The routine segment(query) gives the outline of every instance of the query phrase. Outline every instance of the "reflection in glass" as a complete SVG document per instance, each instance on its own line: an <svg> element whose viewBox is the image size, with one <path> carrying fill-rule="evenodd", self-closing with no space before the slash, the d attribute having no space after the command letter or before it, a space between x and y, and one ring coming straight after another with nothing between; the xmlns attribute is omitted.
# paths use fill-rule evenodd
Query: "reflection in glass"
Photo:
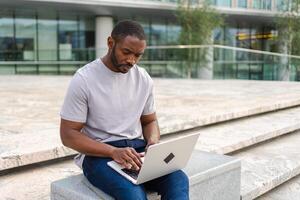
<svg viewBox="0 0 300 200"><path fill-rule="evenodd" d="M58 41L59 51L59 59L62 60L75 60L75 54L74 49L79 48L78 29L78 20L77 22L75 15L74 17L68 16L67 18L63 18L59 19Z"/></svg>
<svg viewBox="0 0 300 200"><path fill-rule="evenodd" d="M241 8L247 8L247 0L238 0L238 7Z"/></svg>
<svg viewBox="0 0 300 200"><path fill-rule="evenodd" d="M78 35L79 43L79 48L80 48L77 53L77 59L80 60L93 60L95 56L94 53L93 49L95 46L95 31L94 33L95 28L95 24L93 19L94 18L82 16L84 17L80 17L79 22L79 37Z"/></svg>
<svg viewBox="0 0 300 200"><path fill-rule="evenodd" d="M167 25L167 44L170 45L174 45L179 43L179 40L181 28L180 26L174 23L171 23Z"/></svg>
<svg viewBox="0 0 300 200"><path fill-rule="evenodd" d="M213 4L217 6L231 7L231 0L213 0Z"/></svg>
<svg viewBox="0 0 300 200"><path fill-rule="evenodd" d="M50 17L49 14L47 18L43 18L43 16L39 16L38 23L38 42L39 60L47 61L54 61L58 59L57 52L57 21L55 16Z"/></svg>
<svg viewBox="0 0 300 200"><path fill-rule="evenodd" d="M253 0L252 4L252 8L256 9L271 10L272 6L272 0Z"/></svg>
<svg viewBox="0 0 300 200"><path fill-rule="evenodd" d="M289 8L292 3L293 0L277 0L276 2L276 6L278 11L288 11Z"/></svg>
<svg viewBox="0 0 300 200"><path fill-rule="evenodd" d="M0 61L5 61L14 60L14 56L13 52L15 49L14 34L13 16L12 12L7 12L1 11L3 12L0 12L0 55Z"/></svg>
<svg viewBox="0 0 300 200"><path fill-rule="evenodd" d="M151 45L155 46L160 45L166 44L165 43L167 38L166 37L166 25L164 24L157 23L153 23L151 26Z"/></svg>
<svg viewBox="0 0 300 200"><path fill-rule="evenodd" d="M15 21L16 29L16 49L18 53L17 56L16 60L35 60L36 58L37 41L36 38L36 19L33 13L17 12L16 13L16 17Z"/></svg>

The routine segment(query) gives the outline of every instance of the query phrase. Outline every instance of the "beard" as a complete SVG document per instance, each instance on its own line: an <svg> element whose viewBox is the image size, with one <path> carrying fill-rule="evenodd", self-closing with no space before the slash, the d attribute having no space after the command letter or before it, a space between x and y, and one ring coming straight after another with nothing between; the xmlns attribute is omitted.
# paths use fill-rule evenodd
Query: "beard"
<svg viewBox="0 0 300 200"><path fill-rule="evenodd" d="M112 53L110 59L111 57L111 61L114 66L118 68L124 67L126 68L130 68L134 65L126 64L118 63L117 56L116 58L115 51L115 44L112 49Z"/></svg>

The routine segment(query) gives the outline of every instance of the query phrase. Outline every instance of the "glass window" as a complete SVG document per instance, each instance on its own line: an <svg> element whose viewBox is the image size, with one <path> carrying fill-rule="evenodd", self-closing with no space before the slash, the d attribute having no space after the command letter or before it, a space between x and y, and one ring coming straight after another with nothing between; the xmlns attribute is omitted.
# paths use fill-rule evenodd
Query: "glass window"
<svg viewBox="0 0 300 200"><path fill-rule="evenodd" d="M79 44L78 34L78 27L79 25L76 16L62 16L59 20L58 40L59 54L59 59L62 60L75 60L75 54L77 48L78 50L80 43Z"/></svg>
<svg viewBox="0 0 300 200"><path fill-rule="evenodd" d="M249 49L250 47L250 40L251 38L250 29L246 28L239 28L237 32L236 39L237 37L237 47ZM237 60L243 60L247 61L248 59L248 53L246 52L237 52L236 57L237 55Z"/></svg>
<svg viewBox="0 0 300 200"><path fill-rule="evenodd" d="M95 46L95 37L94 33L95 29L95 24L93 18L87 17L80 17L79 22L79 47L82 48L94 48Z"/></svg>
<svg viewBox="0 0 300 200"><path fill-rule="evenodd" d="M16 60L36 60L37 45L36 30L36 18L33 12L27 11L29 12L23 11L16 11L15 25L16 27L16 39L15 37L17 54Z"/></svg>
<svg viewBox="0 0 300 200"><path fill-rule="evenodd" d="M297 3L296 4L298 3L292 0L277 0L276 7L277 5L277 10L280 11L289 11L287 10L291 9L293 3Z"/></svg>
<svg viewBox="0 0 300 200"><path fill-rule="evenodd" d="M214 0L214 5L219 6L227 7L231 7L231 0Z"/></svg>
<svg viewBox="0 0 300 200"><path fill-rule="evenodd" d="M15 49L14 34L14 27L13 16L12 12L6 11L1 11L0 14L0 31L0 61L5 61L14 60L14 53L13 53Z"/></svg>
<svg viewBox="0 0 300 200"><path fill-rule="evenodd" d="M238 7L241 8L247 8L247 0L238 0Z"/></svg>
<svg viewBox="0 0 300 200"><path fill-rule="evenodd" d="M38 54L39 60L46 60L53 61L57 60L57 32L57 22L56 18L55 13L51 13L53 14L48 14L44 18L44 14L39 14L38 18Z"/></svg>
<svg viewBox="0 0 300 200"><path fill-rule="evenodd" d="M152 23L151 26L151 45L155 46L160 45L165 45L167 40L167 28L165 24L163 23Z"/></svg>
<svg viewBox="0 0 300 200"><path fill-rule="evenodd" d="M146 39L147 45L150 45L151 44L150 39L151 29L151 25L150 25L151 20L147 18L145 18L138 16L139 17L135 16L132 19L140 23L143 28L146 35ZM144 55L143 57L145 57Z"/></svg>
<svg viewBox="0 0 300 200"><path fill-rule="evenodd" d="M79 48L77 52L77 59L80 60L93 60L95 56L93 50L95 46L95 26L94 19L90 17L85 16L81 16L79 20L79 37L78 35L79 43Z"/></svg>
<svg viewBox="0 0 300 200"><path fill-rule="evenodd" d="M264 0L263 3L263 9L270 10L272 9L272 0Z"/></svg>
<svg viewBox="0 0 300 200"><path fill-rule="evenodd" d="M181 28L180 26L174 23L169 23L167 26L167 44L171 45L175 45L179 43L178 41L179 41L180 34Z"/></svg>
<svg viewBox="0 0 300 200"><path fill-rule="evenodd" d="M272 6L272 0L253 0L252 4L252 8L256 9L271 10Z"/></svg>
<svg viewBox="0 0 300 200"><path fill-rule="evenodd" d="M224 37L224 27L219 27L215 29L214 30L213 32L214 44L219 44L223 45Z"/></svg>

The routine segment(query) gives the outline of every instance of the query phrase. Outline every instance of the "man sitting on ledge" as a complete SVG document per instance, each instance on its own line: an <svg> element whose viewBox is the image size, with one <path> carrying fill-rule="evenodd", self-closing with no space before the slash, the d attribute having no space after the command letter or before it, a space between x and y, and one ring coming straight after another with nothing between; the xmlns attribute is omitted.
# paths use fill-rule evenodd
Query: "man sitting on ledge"
<svg viewBox="0 0 300 200"><path fill-rule="evenodd" d="M81 153L75 159L76 163L82 168L85 176L91 184L118 200L142 200L147 199L145 189L157 191L163 200L184 200L189 199L189 183L186 174L180 170L145 183L140 185L134 185L107 165L108 161L114 160L125 168L137 170L141 167L141 154L148 146L159 142L160 133L154 107L153 88L153 81L145 70L136 64L143 54L146 47L146 39L144 31L139 23L132 21L122 21L116 25L107 41L108 51L106 55L89 63L77 71L71 81L61 111L61 118L60 133L63 144ZM144 139L140 139L142 135Z"/></svg>

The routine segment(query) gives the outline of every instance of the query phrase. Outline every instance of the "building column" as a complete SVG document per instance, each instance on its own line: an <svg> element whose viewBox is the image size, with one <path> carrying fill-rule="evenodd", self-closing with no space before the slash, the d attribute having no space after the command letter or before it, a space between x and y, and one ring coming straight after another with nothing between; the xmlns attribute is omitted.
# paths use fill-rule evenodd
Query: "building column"
<svg viewBox="0 0 300 200"><path fill-rule="evenodd" d="M98 58L104 56L107 52L108 47L107 46L107 39L110 35L113 28L113 18L110 16L98 16L95 21L96 25L95 26L95 39L96 45L95 43L96 51L96 57Z"/></svg>

